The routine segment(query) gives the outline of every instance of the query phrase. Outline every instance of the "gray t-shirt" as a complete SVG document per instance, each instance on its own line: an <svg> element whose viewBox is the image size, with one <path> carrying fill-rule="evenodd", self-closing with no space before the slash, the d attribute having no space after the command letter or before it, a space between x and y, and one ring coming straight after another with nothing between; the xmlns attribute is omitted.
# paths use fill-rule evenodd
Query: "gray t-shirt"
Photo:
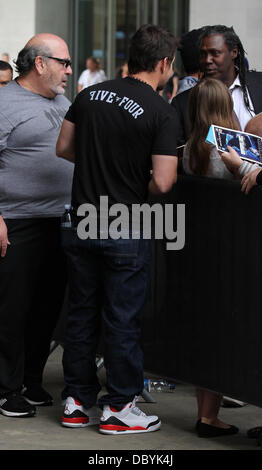
<svg viewBox="0 0 262 470"><path fill-rule="evenodd" d="M60 217L64 211L64 205L71 202L71 191L73 172L73 164L56 156L56 143L63 118L69 107L70 101L62 95L58 95L53 99L49 99L25 89L14 81L0 89L0 210L5 218Z"/></svg>

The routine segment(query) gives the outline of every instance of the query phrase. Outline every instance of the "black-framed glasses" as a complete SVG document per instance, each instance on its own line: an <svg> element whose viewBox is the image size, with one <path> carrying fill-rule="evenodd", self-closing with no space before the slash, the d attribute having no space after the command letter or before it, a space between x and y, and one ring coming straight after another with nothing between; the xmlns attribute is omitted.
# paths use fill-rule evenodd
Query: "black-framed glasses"
<svg viewBox="0 0 262 470"><path fill-rule="evenodd" d="M56 58L58 57L48 56L42 56L50 59L53 59L57 61L62 64L65 68L71 67L72 65L72 63L70 59Z"/></svg>

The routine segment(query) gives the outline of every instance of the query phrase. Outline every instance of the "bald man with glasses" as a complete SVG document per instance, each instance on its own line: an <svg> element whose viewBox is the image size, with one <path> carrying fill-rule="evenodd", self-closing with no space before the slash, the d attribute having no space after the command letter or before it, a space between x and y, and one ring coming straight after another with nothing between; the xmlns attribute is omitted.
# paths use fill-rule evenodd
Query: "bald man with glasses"
<svg viewBox="0 0 262 470"><path fill-rule="evenodd" d="M18 77L0 89L0 413L9 417L28 417L36 415L36 406L53 404L52 396L42 387L43 371L49 354L52 335L63 303L66 282L64 257L60 244L60 219L66 203L70 202L73 170L73 164L57 158L55 148L62 121L71 103L64 95L69 77L72 73L70 54L66 43L60 37L50 34L40 34L33 37L19 53L16 63Z"/></svg>

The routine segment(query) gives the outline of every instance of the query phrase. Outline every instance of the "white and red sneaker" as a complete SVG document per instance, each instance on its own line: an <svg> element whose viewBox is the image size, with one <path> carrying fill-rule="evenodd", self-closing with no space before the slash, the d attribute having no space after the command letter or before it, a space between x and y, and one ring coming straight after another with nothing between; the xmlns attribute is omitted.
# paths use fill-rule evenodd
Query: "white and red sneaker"
<svg viewBox="0 0 262 470"><path fill-rule="evenodd" d="M61 424L67 427L84 427L92 425L99 424L102 411L96 406L90 407L92 408L87 409L78 401L72 397L67 397L65 404L65 406Z"/></svg>
<svg viewBox="0 0 262 470"><path fill-rule="evenodd" d="M141 433L156 431L160 428L161 424L160 419L156 416L148 416L136 406L137 397L133 401L126 404L122 410L118 411L113 407L109 405L105 405L103 409L103 413L100 421L100 425L99 432L106 434L118 434Z"/></svg>

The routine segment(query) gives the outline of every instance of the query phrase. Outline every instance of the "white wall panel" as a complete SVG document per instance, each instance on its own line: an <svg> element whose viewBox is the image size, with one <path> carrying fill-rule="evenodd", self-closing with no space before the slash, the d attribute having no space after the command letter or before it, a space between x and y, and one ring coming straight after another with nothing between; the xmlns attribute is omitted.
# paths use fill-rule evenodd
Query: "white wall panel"
<svg viewBox="0 0 262 470"><path fill-rule="evenodd" d="M262 32L262 0L220 0L218 3L210 0L190 0L190 12L189 25L190 29L197 28L209 24L223 24L227 26L233 26L236 32L240 38L246 52L250 67L262 72L262 56L261 52Z"/></svg>
<svg viewBox="0 0 262 470"><path fill-rule="evenodd" d="M13 67L13 59L17 58L18 53L35 33L35 0L0 0L0 57L3 52L8 52L10 56L10 62Z"/></svg>

